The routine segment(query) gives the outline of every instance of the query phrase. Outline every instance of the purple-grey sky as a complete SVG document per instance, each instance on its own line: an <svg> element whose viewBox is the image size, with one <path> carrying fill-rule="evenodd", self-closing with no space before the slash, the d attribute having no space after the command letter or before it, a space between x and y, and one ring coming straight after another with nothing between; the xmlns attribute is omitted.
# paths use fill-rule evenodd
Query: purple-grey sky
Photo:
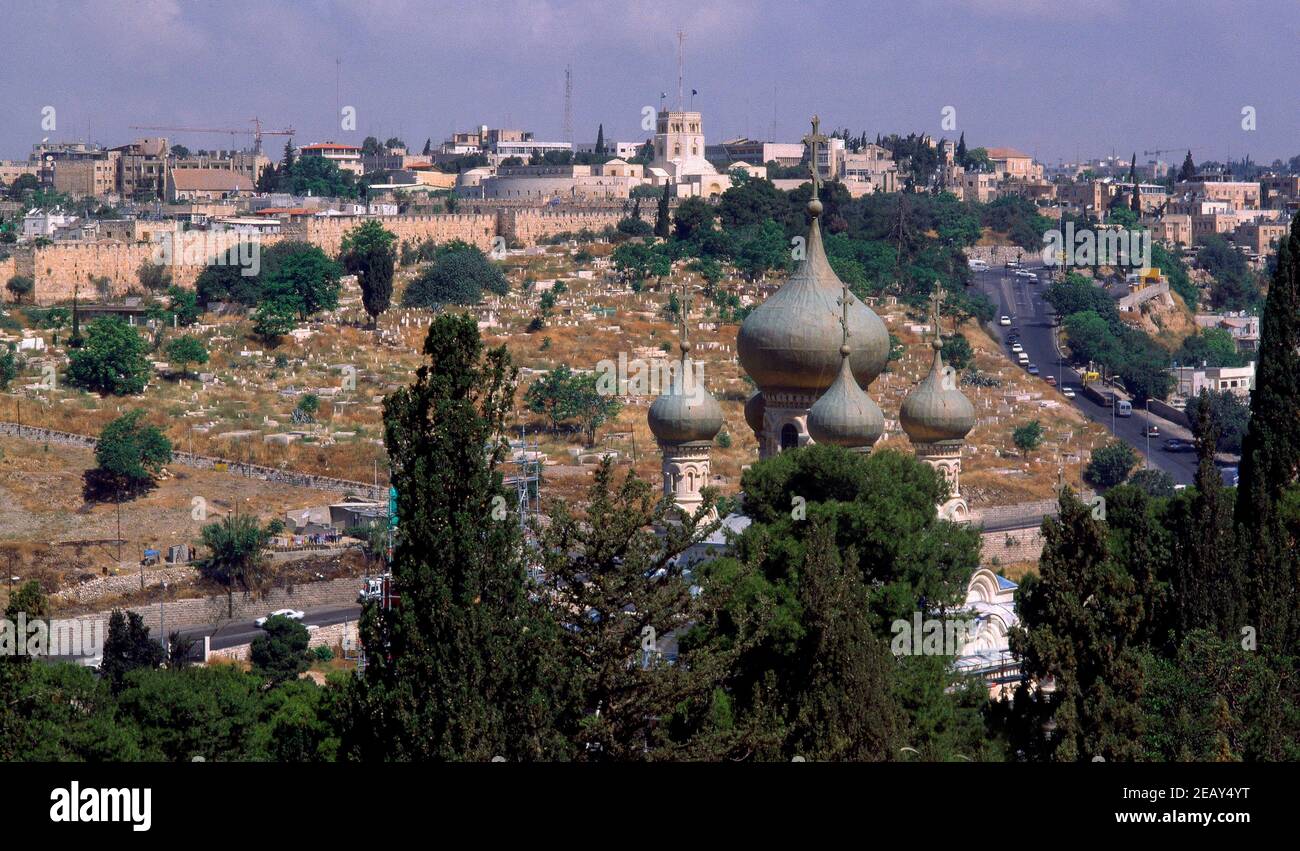
<svg viewBox="0 0 1300 851"><path fill-rule="evenodd" d="M238 128L255 114L269 127L294 126L298 143L399 135L415 148L479 124L530 128L542 139L561 139L565 65L572 65L574 141L591 141L603 121L607 140L641 139L641 109L676 91L676 29L686 30L686 89L697 88L708 141L743 135L779 141L797 141L815 111L825 127L877 133L920 131L951 137L964 130L969 145L1017 147L1048 163L1090 156L1176 147L1162 158L1178 162L1188 146L1198 160L1251 156L1262 163L1300 154L1300 4L1293 0L895 0L888 2L702 0L479 0L446 4L413 0L86 0L3 1L4 45L0 50L0 158L23 158L42 137L121 144L142 133L129 124ZM231 147L236 137L167 133L189 147ZM336 58L341 61L339 105L356 107L357 130L341 131L336 106ZM956 109L957 131L944 132L940 124L945 105ZM56 130L40 127L44 106L55 106ZM1242 130L1242 109L1254 106L1257 130ZM284 140L271 136L266 148L278 152Z"/></svg>

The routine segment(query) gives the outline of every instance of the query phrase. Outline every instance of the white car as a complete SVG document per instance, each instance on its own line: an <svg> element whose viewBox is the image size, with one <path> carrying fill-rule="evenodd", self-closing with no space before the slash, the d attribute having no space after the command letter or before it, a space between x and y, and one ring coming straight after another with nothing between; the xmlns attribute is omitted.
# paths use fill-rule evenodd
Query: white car
<svg viewBox="0 0 1300 851"><path fill-rule="evenodd" d="M291 620L301 620L306 616L303 611L288 609L281 609L273 612L266 616L259 618L254 621L256 627L263 628L270 617L282 616Z"/></svg>
<svg viewBox="0 0 1300 851"><path fill-rule="evenodd" d="M1020 343L1016 343L1011 346L1011 351L1018 354L1023 352L1023 347Z"/></svg>
<svg viewBox="0 0 1300 851"><path fill-rule="evenodd" d="M1011 326L1011 320L1010 316L1006 315L1002 315L999 320L999 325L1004 326Z"/></svg>
<svg viewBox="0 0 1300 851"><path fill-rule="evenodd" d="M1076 397L1076 392L1073 388L1069 387L1064 387L1061 392L1064 397L1072 399Z"/></svg>

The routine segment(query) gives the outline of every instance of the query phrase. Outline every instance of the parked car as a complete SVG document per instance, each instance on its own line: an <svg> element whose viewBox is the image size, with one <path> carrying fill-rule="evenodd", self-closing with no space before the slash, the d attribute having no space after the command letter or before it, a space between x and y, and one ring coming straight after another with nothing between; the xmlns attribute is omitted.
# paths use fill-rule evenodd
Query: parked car
<svg viewBox="0 0 1300 851"><path fill-rule="evenodd" d="M1017 354L1023 352L1023 346L1019 342L1015 342L1011 347L1012 352Z"/></svg>
<svg viewBox="0 0 1300 851"><path fill-rule="evenodd" d="M1181 453L1194 452L1196 447L1194 442L1178 438L1171 438L1164 441L1162 447L1163 451L1174 453Z"/></svg>
<svg viewBox="0 0 1300 851"><path fill-rule="evenodd" d="M1035 376L1039 375L1040 371L1036 364L1030 363L1027 368L1028 373Z"/></svg>
<svg viewBox="0 0 1300 851"><path fill-rule="evenodd" d="M1144 435L1148 437L1160 437L1160 432L1158 426L1154 424L1149 424L1144 430Z"/></svg>
<svg viewBox="0 0 1300 851"><path fill-rule="evenodd" d="M287 618L291 620L301 620L306 616L303 611L288 609L281 609L273 612L266 616L259 618L254 621L256 627L263 628L269 618L278 616Z"/></svg>
<svg viewBox="0 0 1300 851"><path fill-rule="evenodd" d="M1046 383L1050 386L1056 387L1057 383L1056 378L1050 375L1045 378Z"/></svg>
<svg viewBox="0 0 1300 851"><path fill-rule="evenodd" d="M1069 399L1073 399L1076 398L1077 394L1076 390L1070 386L1066 386L1062 388L1062 395Z"/></svg>
<svg viewBox="0 0 1300 851"><path fill-rule="evenodd" d="M1007 315L1002 315L999 320L999 325L1004 326L1011 326L1011 318Z"/></svg>

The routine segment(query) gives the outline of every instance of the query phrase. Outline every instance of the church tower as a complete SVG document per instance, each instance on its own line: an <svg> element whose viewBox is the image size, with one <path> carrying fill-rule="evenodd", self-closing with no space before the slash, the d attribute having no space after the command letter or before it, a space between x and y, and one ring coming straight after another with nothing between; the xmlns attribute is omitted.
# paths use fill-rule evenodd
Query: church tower
<svg viewBox="0 0 1300 851"><path fill-rule="evenodd" d="M649 408L648 424L658 443L662 454L663 493L684 512L692 515L702 503L701 490L707 485L710 477L710 452L713 441L723 425L723 415L719 404L704 386L702 372L689 357L691 346L688 335L689 296L683 295L681 311L680 343L681 357L668 391L660 395Z"/></svg>
<svg viewBox="0 0 1300 851"><path fill-rule="evenodd" d="M886 367L890 341L884 321L846 289L831 267L824 250L819 222L824 207L819 198L820 179L813 171L813 195L807 207L811 222L802 258L786 283L746 318L738 335L737 348L740 364L760 389L745 405L746 420L755 433L763 459L818 438L808 432L808 415L814 404L830 389L846 365L861 393ZM807 139L814 164L819 146L826 140L814 115L811 134ZM841 353L841 344L852 348L846 359ZM844 327L848 332L848 343L841 343ZM851 394L847 384L840 387Z"/></svg>
<svg viewBox="0 0 1300 851"><path fill-rule="evenodd" d="M917 457L941 473L949 485L949 498L938 508L940 517L956 522L968 522L970 510L960 492L961 457L964 440L976 423L973 403L957 388L954 368L943 364L939 306L943 296L936 281L933 303L933 359L929 373L905 398L900 408L900 423L913 445Z"/></svg>

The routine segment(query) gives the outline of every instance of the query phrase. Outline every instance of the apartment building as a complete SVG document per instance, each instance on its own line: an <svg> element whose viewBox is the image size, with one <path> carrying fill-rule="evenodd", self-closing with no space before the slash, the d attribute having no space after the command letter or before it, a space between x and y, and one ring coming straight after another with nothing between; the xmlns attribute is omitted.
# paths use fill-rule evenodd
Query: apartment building
<svg viewBox="0 0 1300 851"><path fill-rule="evenodd" d="M1212 180L1207 176L1188 181L1179 181L1175 186L1175 194L1226 202L1235 209L1250 210L1260 209L1260 182Z"/></svg>
<svg viewBox="0 0 1300 851"><path fill-rule="evenodd" d="M304 158L317 157L334 162L340 169L351 172L357 176L364 175L364 169L360 146L341 144L333 142L323 142L303 146L299 148L299 155Z"/></svg>

